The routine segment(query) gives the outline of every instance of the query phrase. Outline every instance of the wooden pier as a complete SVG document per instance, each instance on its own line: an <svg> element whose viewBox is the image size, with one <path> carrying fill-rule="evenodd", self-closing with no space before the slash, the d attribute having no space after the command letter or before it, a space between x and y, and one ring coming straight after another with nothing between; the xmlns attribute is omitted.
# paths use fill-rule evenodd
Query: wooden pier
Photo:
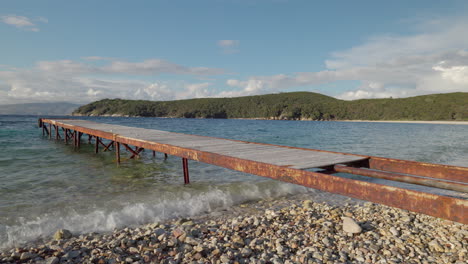
<svg viewBox="0 0 468 264"><path fill-rule="evenodd" d="M138 157L142 150L146 149L162 153L182 157L184 183L190 183L188 160L193 160L252 174L301 185L308 187L387 205L467 224L468 220L466 216L468 201L464 196L443 195L364 181L333 175L341 172L421 185L458 192L464 195L468 192L468 168L352 154L233 140L185 134L149 129L107 124L75 119L39 119L39 126L42 127L43 135L66 142L73 142L74 147L79 148L82 141L82 136L86 136L89 143L94 139L95 151L97 154L101 146L103 152L114 148L117 163L121 163L120 154L121 147L128 150L133 158Z"/></svg>

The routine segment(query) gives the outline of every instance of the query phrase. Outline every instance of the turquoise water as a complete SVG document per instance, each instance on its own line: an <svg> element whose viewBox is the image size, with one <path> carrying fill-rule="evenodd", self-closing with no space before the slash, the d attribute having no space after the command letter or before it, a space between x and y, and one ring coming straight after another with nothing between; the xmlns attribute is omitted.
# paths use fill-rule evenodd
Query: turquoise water
<svg viewBox="0 0 468 264"><path fill-rule="evenodd" d="M164 161L160 152L155 159L150 151L143 153L142 159L125 161L119 168L115 165L113 152L94 154L94 146L84 143L78 152L69 145L43 137L37 125L37 117L17 116L0 116L0 247L7 247L32 240L38 237L50 235L59 228L66 228L74 232L108 231L118 227L137 225L177 217L193 216L225 208L247 201L311 192L309 189L191 161L189 161L191 184L184 187L180 157L171 157ZM456 125L334 122L198 119L135 118L90 117L82 118L94 121L186 133L292 146L388 157L453 165L468 166L468 126Z"/></svg>

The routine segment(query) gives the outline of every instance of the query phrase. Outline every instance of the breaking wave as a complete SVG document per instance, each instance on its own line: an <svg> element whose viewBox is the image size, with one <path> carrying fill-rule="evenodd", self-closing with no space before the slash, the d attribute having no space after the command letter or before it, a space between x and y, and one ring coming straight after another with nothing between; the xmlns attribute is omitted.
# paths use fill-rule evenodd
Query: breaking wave
<svg viewBox="0 0 468 264"><path fill-rule="evenodd" d="M190 217L229 208L234 205L249 201L272 198L294 194L309 192L307 188L295 185L271 181L248 183L247 182L216 186L201 192L195 188L186 189L174 195L169 193L155 194L146 201L133 203L129 202L120 204L120 207L112 209L99 208L86 212L68 208L64 208L60 211L41 215L33 219L20 218L14 225L0 226L0 241L3 241L0 248L7 248L50 236L58 229L65 228L75 233L104 232L119 228L157 222L180 217Z"/></svg>

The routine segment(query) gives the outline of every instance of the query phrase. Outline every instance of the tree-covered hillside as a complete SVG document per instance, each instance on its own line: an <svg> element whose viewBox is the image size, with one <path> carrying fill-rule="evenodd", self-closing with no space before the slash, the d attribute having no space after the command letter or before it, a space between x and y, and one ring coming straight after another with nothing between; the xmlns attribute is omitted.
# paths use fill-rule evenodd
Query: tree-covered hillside
<svg viewBox="0 0 468 264"><path fill-rule="evenodd" d="M468 120L468 93L461 93L437 94L398 99L366 99L351 101L346 101L315 93L305 92L286 93L230 98L209 98L169 101L153 101L110 99L101 100L82 106L75 110L74 115L86 115L91 116L110 115L129 116L162 117L209 118L255 118L301 120Z"/></svg>

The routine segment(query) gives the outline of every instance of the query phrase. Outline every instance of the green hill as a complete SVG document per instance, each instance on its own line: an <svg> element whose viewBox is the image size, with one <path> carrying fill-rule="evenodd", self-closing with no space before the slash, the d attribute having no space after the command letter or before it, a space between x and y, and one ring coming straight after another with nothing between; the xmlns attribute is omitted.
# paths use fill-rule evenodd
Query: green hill
<svg viewBox="0 0 468 264"><path fill-rule="evenodd" d="M315 93L307 92L294 92L288 93L272 94L231 98L207 98L171 101L155 101L108 99L97 101L80 107L72 113L76 115L97 116L107 115L128 116L159 117L212 118L250 118L300 120L468 120L468 93L460 93L436 94L397 99L366 99L350 101L346 101Z"/></svg>

